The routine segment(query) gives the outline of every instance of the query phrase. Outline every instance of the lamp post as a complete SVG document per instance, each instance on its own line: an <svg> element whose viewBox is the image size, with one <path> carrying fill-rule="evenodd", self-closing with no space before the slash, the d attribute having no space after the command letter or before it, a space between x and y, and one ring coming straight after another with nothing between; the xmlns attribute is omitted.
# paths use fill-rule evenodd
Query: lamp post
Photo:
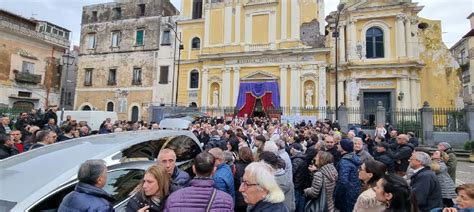
<svg viewBox="0 0 474 212"><path fill-rule="evenodd" d="M62 85L63 89L61 89L61 113L61 121L63 120L63 116L65 105L66 105L68 85L67 86L68 80L68 70L70 65L73 65L75 58L70 52L69 50L66 50L65 54L62 55L62 64L65 65L66 65L64 81L62 81Z"/></svg>
<svg viewBox="0 0 474 212"><path fill-rule="evenodd" d="M176 21L174 26L172 24L168 22L166 25L173 30L175 38L174 44L174 48L173 65L173 72L172 91L172 96L175 92L175 85L174 87L175 81L175 72L178 78L179 78L180 54L181 50L184 49L184 45L182 43L181 37L181 33L179 33L179 37L178 38L177 28L178 26ZM176 93L173 102L173 95L171 100L172 104L177 106L178 95L178 91L179 79L177 79L176 80ZM176 66L176 46L178 40L179 42L179 47L178 58L177 69L176 71L175 70ZM176 30L175 28L176 26Z"/></svg>
<svg viewBox="0 0 474 212"><path fill-rule="evenodd" d="M344 8L344 3L338 4L336 18L335 23L335 27L334 31L332 35L335 39L335 110L336 120L338 120L338 50L339 30L339 24L340 16Z"/></svg>

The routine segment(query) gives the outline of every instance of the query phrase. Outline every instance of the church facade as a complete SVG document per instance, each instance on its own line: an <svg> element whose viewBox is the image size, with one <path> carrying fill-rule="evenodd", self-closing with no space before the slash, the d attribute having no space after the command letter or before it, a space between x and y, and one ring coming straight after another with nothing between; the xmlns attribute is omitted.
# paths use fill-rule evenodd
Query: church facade
<svg viewBox="0 0 474 212"><path fill-rule="evenodd" d="M336 83L334 66L335 58L334 39L331 35L335 28L335 11L325 18L323 0L303 1L279 0L183 0L181 6L181 18L177 25L184 48L180 53L178 73L177 103L202 107L237 107L240 115L253 113L256 106L273 107L309 108L336 106L335 91L338 85L338 101L350 107L375 107L380 100L386 108L420 108L423 101L429 101L431 105L441 107L458 106L460 85L457 74L459 66L441 41L441 22L424 19L417 15L423 7L410 1L354 0L340 0L345 6L340 15L338 49L338 79Z"/></svg>

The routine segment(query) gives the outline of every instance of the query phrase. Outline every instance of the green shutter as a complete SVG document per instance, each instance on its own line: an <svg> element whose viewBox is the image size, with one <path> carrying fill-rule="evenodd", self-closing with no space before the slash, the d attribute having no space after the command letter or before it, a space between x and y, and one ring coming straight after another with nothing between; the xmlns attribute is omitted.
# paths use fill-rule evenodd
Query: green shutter
<svg viewBox="0 0 474 212"><path fill-rule="evenodd" d="M136 33L136 45L143 45L144 42L143 41L144 30L138 30Z"/></svg>

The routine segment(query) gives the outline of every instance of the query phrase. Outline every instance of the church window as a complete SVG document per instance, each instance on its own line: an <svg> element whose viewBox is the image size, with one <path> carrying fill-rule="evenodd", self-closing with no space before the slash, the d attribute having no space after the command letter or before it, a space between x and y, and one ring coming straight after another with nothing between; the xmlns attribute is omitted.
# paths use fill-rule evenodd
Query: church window
<svg viewBox="0 0 474 212"><path fill-rule="evenodd" d="M191 44L192 42L192 49L200 49L200 39L197 37L195 37L193 38Z"/></svg>
<svg viewBox="0 0 474 212"><path fill-rule="evenodd" d="M383 32L380 28L376 27L372 27L367 30L366 35L366 57L369 58L383 58L384 56L384 36Z"/></svg>
<svg viewBox="0 0 474 212"><path fill-rule="evenodd" d="M201 19L202 17L202 0L193 0L192 17L192 19Z"/></svg>
<svg viewBox="0 0 474 212"><path fill-rule="evenodd" d="M190 87L188 88L193 89L197 89L199 86L199 72L196 70L194 70L190 72L190 79L189 83Z"/></svg>

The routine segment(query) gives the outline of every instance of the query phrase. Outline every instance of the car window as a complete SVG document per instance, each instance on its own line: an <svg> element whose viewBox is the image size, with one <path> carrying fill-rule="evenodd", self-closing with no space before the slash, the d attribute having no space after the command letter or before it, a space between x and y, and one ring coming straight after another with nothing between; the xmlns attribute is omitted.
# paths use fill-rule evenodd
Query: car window
<svg viewBox="0 0 474 212"><path fill-rule="evenodd" d="M133 190L140 182L143 178L145 170L133 169L121 169L119 170L113 170L109 171L108 175L107 184L103 189L108 193L112 195L116 200L113 204L114 205L119 203L126 199ZM54 193L38 203L28 211L37 211L44 212L57 211L61 202L66 195L73 191L78 181L65 186L55 191Z"/></svg>
<svg viewBox="0 0 474 212"><path fill-rule="evenodd" d="M201 151L201 149L199 145L190 137L183 135L172 138L166 145L165 148L169 148L174 150L177 156L177 160L178 162L185 161L195 158Z"/></svg>
<svg viewBox="0 0 474 212"><path fill-rule="evenodd" d="M121 157L120 161L123 162L135 161L142 160L153 160L157 157L159 152L162 147L170 138L168 137L164 137L156 140L151 140L136 144L128 148L124 149L121 153Z"/></svg>
<svg viewBox="0 0 474 212"><path fill-rule="evenodd" d="M117 204L129 197L131 192L136 188L143 178L145 170L135 169L121 169L119 170L113 170L108 173L107 183L103 189L108 193L112 195L116 200L113 204Z"/></svg>

